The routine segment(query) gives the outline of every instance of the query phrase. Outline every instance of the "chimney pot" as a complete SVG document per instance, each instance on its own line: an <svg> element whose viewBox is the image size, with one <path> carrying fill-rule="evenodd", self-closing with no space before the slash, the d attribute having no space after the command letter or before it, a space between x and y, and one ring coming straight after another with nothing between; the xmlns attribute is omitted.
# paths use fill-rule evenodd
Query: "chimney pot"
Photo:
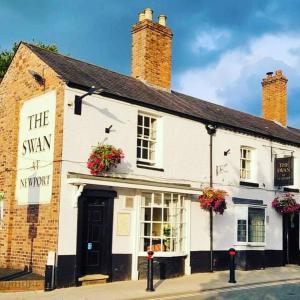
<svg viewBox="0 0 300 300"><path fill-rule="evenodd" d="M139 22L144 20L145 18L145 12L141 12L140 14L139 12Z"/></svg>
<svg viewBox="0 0 300 300"><path fill-rule="evenodd" d="M164 15L159 15L158 19L158 23L163 26L166 26L166 21L167 17Z"/></svg>
<svg viewBox="0 0 300 300"><path fill-rule="evenodd" d="M152 21L153 17L153 10L150 8L146 8L144 14L145 12L145 19L150 20Z"/></svg>

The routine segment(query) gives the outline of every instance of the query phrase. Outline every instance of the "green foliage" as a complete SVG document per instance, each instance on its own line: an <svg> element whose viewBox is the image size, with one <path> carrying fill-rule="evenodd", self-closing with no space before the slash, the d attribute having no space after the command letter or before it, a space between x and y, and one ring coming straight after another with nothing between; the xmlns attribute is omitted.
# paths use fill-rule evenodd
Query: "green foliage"
<svg viewBox="0 0 300 300"><path fill-rule="evenodd" d="M5 74L18 48L19 44L20 43L15 42L11 50L5 50L0 53L0 78L2 78ZM33 42L35 45L42 48L53 52L58 53L58 49L56 45L55 44L51 44L47 45L41 42Z"/></svg>

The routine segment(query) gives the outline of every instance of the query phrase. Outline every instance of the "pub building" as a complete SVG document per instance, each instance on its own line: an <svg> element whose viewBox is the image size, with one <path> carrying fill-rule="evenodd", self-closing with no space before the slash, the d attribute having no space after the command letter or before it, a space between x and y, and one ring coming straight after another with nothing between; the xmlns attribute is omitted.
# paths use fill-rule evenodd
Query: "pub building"
<svg viewBox="0 0 300 300"><path fill-rule="evenodd" d="M290 218L277 212L272 206L273 199L290 191L299 202L300 170L300 130L287 126L287 79L280 70L268 73L262 81L262 118L218 105L171 90L172 31L167 25L165 16L161 15L154 22L152 9L146 9L132 28L132 67L130 77L22 42L19 46L11 64L0 85L0 203L1 207L0 236L0 268L30 270L34 273L44 275L46 264L54 266L56 287L74 286L85 280L87 275L95 274L106 281L137 280L146 277L147 250L154 250L155 278L170 278L192 273L228 269L228 248L237 249L236 260L238 268L246 270L294 264L299 264L299 217L297 212ZM110 145L122 150L124 157L116 166L93 175L87 165L92 149L98 145ZM209 186L226 191L227 208L222 215L213 213L212 244L210 240L210 214L201 208L198 199L204 188Z"/></svg>

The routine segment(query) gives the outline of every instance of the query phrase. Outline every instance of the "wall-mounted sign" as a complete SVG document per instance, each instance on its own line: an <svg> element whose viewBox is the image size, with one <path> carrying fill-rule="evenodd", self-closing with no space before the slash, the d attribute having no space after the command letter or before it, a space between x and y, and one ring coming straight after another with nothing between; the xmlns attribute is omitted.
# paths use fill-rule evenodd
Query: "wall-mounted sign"
<svg viewBox="0 0 300 300"><path fill-rule="evenodd" d="M56 100L56 92L52 91L43 95L24 102L20 112L19 134L18 151L17 175L16 186L16 196L19 205L48 203L51 201L53 173L54 140L55 124Z"/></svg>
<svg viewBox="0 0 300 300"><path fill-rule="evenodd" d="M291 155L291 157L277 158L275 158L274 169L274 185L277 186L286 186L293 185L294 183L294 175L293 177L294 169L294 159Z"/></svg>
<svg viewBox="0 0 300 300"><path fill-rule="evenodd" d="M130 234L130 229L131 217L130 213L118 213L117 216L117 235L120 236L129 236Z"/></svg>

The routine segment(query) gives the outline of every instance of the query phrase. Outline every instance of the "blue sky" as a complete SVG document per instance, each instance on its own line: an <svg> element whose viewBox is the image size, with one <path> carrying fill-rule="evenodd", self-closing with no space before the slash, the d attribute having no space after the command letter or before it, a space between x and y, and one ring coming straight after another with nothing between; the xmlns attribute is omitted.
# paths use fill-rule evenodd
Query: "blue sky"
<svg viewBox="0 0 300 300"><path fill-rule="evenodd" d="M124 74L130 74L131 27L137 20L137 13L150 6L154 11L154 19L160 14L168 15L168 25L174 32L172 85L173 89L207 100L257 115L261 115L261 81L266 72L281 69L288 79L288 120L289 126L300 127L300 2L295 0L278 1L256 0L247 1L227 0L151 0L147 1L141 0L88 0L50 0L46 1L28 0L0 0L0 24L1 28L0 51L11 47L14 41L24 40L29 42L33 40L57 44L61 53L105 67Z"/></svg>

